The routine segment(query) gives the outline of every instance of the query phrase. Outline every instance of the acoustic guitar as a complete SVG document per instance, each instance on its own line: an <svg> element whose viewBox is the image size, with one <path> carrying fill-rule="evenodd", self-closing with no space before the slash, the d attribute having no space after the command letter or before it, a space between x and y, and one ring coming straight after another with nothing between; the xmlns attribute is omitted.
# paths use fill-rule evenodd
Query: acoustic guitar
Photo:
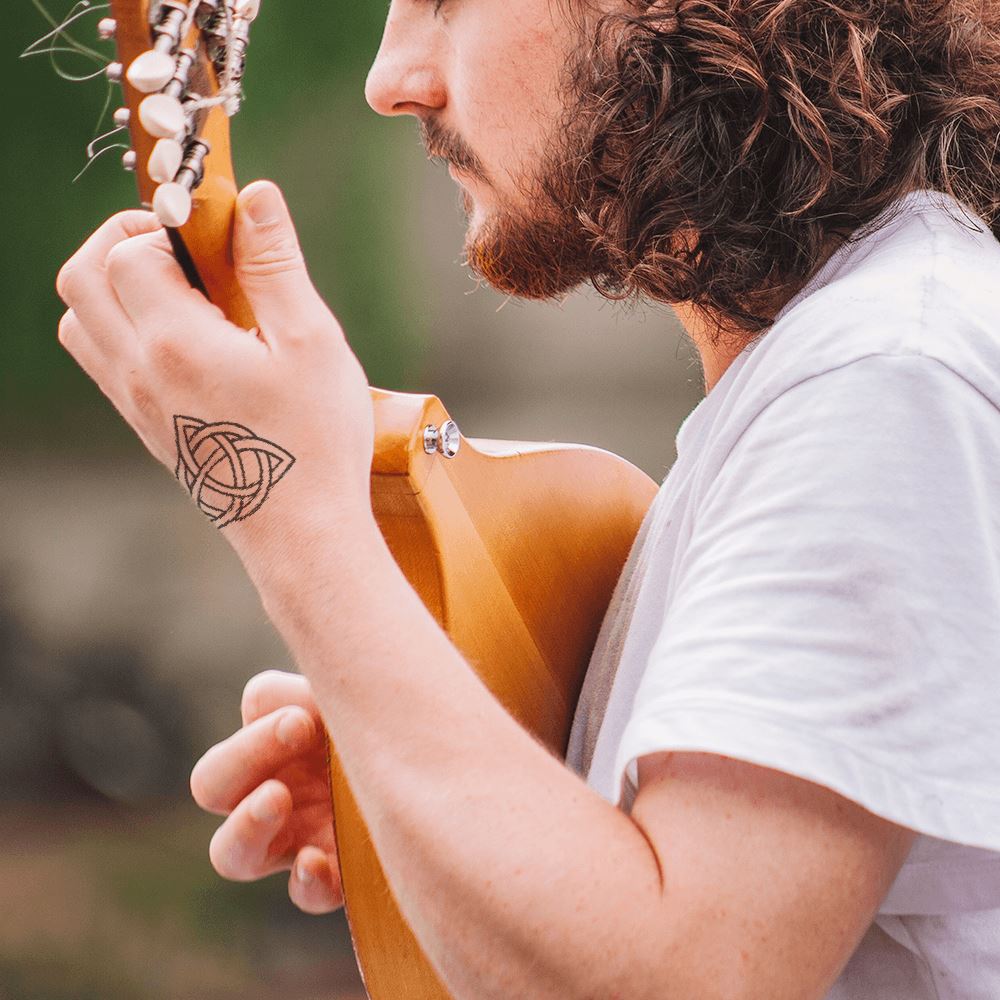
<svg viewBox="0 0 1000 1000"><path fill-rule="evenodd" d="M371 389L377 432L371 479L372 505L385 539L409 581L491 691L514 717L556 754L564 756L575 705L603 615L643 517L656 491L656 483L623 459L591 447L464 439L437 397ZM110 79L123 83L124 103L115 120L129 127L133 147L124 163L136 173L141 201L159 214L187 277L240 326L252 330L255 320L233 274L231 240L237 189L230 156L228 118L238 109L244 58L259 0L111 0L111 15L98 26L103 37L115 39L118 61L107 68ZM370 1000L446 1000L449 996L399 911L333 747L328 741L334 822L348 918L358 962Z"/></svg>

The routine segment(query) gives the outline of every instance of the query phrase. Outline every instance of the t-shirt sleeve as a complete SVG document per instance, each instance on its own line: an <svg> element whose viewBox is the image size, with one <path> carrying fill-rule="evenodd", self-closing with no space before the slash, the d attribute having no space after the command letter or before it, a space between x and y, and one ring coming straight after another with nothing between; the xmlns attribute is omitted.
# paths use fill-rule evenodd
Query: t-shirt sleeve
<svg viewBox="0 0 1000 1000"><path fill-rule="evenodd" d="M932 837L1000 851L1000 414L995 405L954 370L923 354L873 355L801 381L756 413L701 492L689 542L679 562L665 614L619 748L615 772L634 781L638 758L664 749L714 752L788 772L830 787L875 813Z"/></svg>

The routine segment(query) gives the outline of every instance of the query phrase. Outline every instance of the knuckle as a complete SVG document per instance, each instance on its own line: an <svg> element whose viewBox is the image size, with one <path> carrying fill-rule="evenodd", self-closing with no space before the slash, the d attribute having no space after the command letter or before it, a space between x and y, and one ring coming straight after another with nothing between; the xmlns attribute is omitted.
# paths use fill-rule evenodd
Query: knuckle
<svg viewBox="0 0 1000 1000"><path fill-rule="evenodd" d="M75 339L77 333L78 323L77 317L72 310L68 310L62 317L59 322L57 335L59 343L68 350L72 350L70 346Z"/></svg>
<svg viewBox="0 0 1000 1000"><path fill-rule="evenodd" d="M140 250L133 239L126 239L112 247L105 260L105 267L112 284L117 284L125 280L135 267Z"/></svg>
<svg viewBox="0 0 1000 1000"><path fill-rule="evenodd" d="M210 810L217 808L218 804L217 797L208 776L210 770L212 750L210 750L197 762L192 770L189 780L189 784L192 797L196 804L203 809Z"/></svg>
<svg viewBox="0 0 1000 1000"><path fill-rule="evenodd" d="M243 262L243 268L247 276L254 278L267 278L301 270L305 267L303 256L298 244L284 238L276 238L255 250L253 257Z"/></svg>
<svg viewBox="0 0 1000 1000"><path fill-rule="evenodd" d="M70 300L76 298L77 289L79 278L79 268L74 259L70 259L58 272L56 280L56 292L61 299L68 304Z"/></svg>
<svg viewBox="0 0 1000 1000"><path fill-rule="evenodd" d="M122 232L129 236L143 234L163 230L154 213L146 209L126 209L117 213L109 222Z"/></svg>
<svg viewBox="0 0 1000 1000"><path fill-rule="evenodd" d="M312 352L329 339L331 326L329 313L305 308L293 323L287 323L281 330L281 341L284 347L295 352Z"/></svg>
<svg viewBox="0 0 1000 1000"><path fill-rule="evenodd" d="M135 412L147 417L156 415L160 413L159 403L155 394L143 383L136 381L129 385L129 398Z"/></svg>
<svg viewBox="0 0 1000 1000"><path fill-rule="evenodd" d="M319 315L313 315L308 317L292 328L288 330L284 338L285 342L293 346L313 345L322 342L329 336L330 324L327 316Z"/></svg>
<svg viewBox="0 0 1000 1000"><path fill-rule="evenodd" d="M167 379L183 378L189 375L193 366L190 356L172 336L164 334L152 336L148 344L149 359L152 367L163 377Z"/></svg>

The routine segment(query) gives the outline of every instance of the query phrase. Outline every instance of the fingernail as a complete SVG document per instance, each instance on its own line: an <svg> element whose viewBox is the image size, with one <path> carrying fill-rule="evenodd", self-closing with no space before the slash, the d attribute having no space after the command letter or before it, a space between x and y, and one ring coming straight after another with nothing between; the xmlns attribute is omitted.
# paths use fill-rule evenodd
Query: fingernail
<svg viewBox="0 0 1000 1000"><path fill-rule="evenodd" d="M314 877L306 868L304 864L301 863L296 866L296 874L299 881L304 885L309 885L314 881Z"/></svg>
<svg viewBox="0 0 1000 1000"><path fill-rule="evenodd" d="M257 822L264 824L272 824L278 820L278 810L269 789L264 789L257 792L250 802L250 813Z"/></svg>
<svg viewBox="0 0 1000 1000"><path fill-rule="evenodd" d="M263 225L276 222L281 217L282 204L281 197L276 187L270 184L260 186L246 206L247 215L256 225Z"/></svg>
<svg viewBox="0 0 1000 1000"><path fill-rule="evenodd" d="M312 734L312 723L310 719L299 711L292 710L286 713L278 722L276 732L278 740L287 747L292 748L305 744Z"/></svg>

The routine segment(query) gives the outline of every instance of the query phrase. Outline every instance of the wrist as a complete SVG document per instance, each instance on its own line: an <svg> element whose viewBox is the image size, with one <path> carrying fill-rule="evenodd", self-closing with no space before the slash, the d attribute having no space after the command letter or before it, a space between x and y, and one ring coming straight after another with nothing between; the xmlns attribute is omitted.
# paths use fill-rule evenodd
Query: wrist
<svg viewBox="0 0 1000 1000"><path fill-rule="evenodd" d="M314 590L321 576L324 589L340 583L345 586L365 567L379 561L387 552L367 495L361 500L352 500L332 490L312 489L275 493L270 502L246 520L224 527L223 533L241 559L269 614L277 625L287 605L301 605L303 598Z"/></svg>

